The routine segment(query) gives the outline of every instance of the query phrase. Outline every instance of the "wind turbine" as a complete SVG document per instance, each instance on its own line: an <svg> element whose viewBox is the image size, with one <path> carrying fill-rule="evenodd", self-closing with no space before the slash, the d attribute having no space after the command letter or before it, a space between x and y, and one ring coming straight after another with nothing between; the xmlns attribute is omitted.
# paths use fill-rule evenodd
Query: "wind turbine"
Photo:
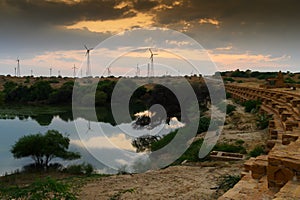
<svg viewBox="0 0 300 200"><path fill-rule="evenodd" d="M17 61L17 76L20 77L20 61L18 57L16 61Z"/></svg>
<svg viewBox="0 0 300 200"><path fill-rule="evenodd" d="M111 76L111 72L110 67L107 67L108 78L109 77Z"/></svg>
<svg viewBox="0 0 300 200"><path fill-rule="evenodd" d="M151 76L154 77L154 72L153 59L154 55L158 55L159 54L154 54L150 48L148 49L150 53L151 68Z"/></svg>
<svg viewBox="0 0 300 200"><path fill-rule="evenodd" d="M137 63L136 72L136 77L139 77L140 75L140 69L138 64Z"/></svg>
<svg viewBox="0 0 300 200"><path fill-rule="evenodd" d="M76 68L75 63L73 67L72 66L73 72L74 79L76 76L76 72L77 66Z"/></svg>
<svg viewBox="0 0 300 200"><path fill-rule="evenodd" d="M150 64L148 62L147 69L147 76L149 79L150 75Z"/></svg>
<svg viewBox="0 0 300 200"><path fill-rule="evenodd" d="M94 49L92 48L88 48L85 44L84 46L86 50L86 54L85 54L87 57L87 66L86 75L87 77L91 76L91 72L90 61L90 51Z"/></svg>
<svg viewBox="0 0 300 200"><path fill-rule="evenodd" d="M15 67L14 66L15 78L17 75L17 71L16 73L17 68Z"/></svg>
<svg viewBox="0 0 300 200"><path fill-rule="evenodd" d="M50 78L52 75L52 70L51 66L49 70L50 72Z"/></svg>

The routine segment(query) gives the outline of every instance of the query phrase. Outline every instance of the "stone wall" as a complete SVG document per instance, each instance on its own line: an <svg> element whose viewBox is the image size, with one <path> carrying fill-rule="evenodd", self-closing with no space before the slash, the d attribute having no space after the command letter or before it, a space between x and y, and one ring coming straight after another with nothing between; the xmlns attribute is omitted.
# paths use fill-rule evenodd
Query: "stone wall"
<svg viewBox="0 0 300 200"><path fill-rule="evenodd" d="M268 155L264 156L260 156L256 158L252 158L245 162L245 169L242 175L245 176L250 177L255 180L265 180L270 191L263 191L266 193L273 192L275 197L280 196L280 192L288 190L285 186L287 183L300 181L300 111L300 94L293 92L262 88L254 88L241 86L232 84L228 84L226 87L226 91L232 95L232 98L237 99L243 102L249 100L258 100L262 102L261 108L260 112L268 114L273 116L273 120L270 121L268 130L269 138L267 144L269 151ZM229 191L230 192L235 191L237 198L231 198L236 200L240 197L237 192L242 193L244 186L239 186L242 188ZM253 192L257 195L259 191L259 188L252 188ZM225 195L219 199L227 199ZM300 199L298 195L296 198Z"/></svg>

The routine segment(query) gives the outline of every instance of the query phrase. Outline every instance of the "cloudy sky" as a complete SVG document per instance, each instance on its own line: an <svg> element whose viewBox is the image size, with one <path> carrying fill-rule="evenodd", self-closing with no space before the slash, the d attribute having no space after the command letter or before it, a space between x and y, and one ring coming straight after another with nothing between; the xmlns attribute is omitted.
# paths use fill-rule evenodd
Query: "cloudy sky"
<svg viewBox="0 0 300 200"><path fill-rule="evenodd" d="M154 27L160 27L172 29L183 33L200 43L220 70L245 69L268 71L276 71L280 69L284 71L299 71L300 58L299 54L300 44L300 13L298 9L300 2L296 0L254 0L250 1L244 0L180 0L176 1L164 0L136 0L130 1L116 0L0 0L0 74L13 74L16 66L16 60L19 56L21 67L21 73L28 76L33 69L34 75L49 75L49 68L53 69L52 74L57 75L59 70L63 76L73 76L72 68L74 64L79 67L86 61L84 46L95 47L107 38L123 31L139 28ZM165 54L160 54L156 57L163 59ZM183 43L177 42L177 48L181 47ZM93 57L91 56L92 67L97 67L93 63ZM148 53L144 59L150 59ZM117 74L117 69L111 69Z"/></svg>

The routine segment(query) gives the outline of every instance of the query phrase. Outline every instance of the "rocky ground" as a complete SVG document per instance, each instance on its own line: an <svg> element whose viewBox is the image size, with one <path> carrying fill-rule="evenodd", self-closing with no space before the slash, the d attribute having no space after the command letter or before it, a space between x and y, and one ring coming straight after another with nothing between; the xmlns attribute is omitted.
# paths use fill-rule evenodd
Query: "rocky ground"
<svg viewBox="0 0 300 200"><path fill-rule="evenodd" d="M217 199L222 193L218 192L214 189L218 184L221 176L228 175L239 175L243 168L243 161L235 162L213 161L215 162L189 163L178 166L174 166L155 171L150 171L142 174L124 175L116 175L97 179L89 182L80 189L79 195L79 199ZM233 142L237 140L244 140L244 145L248 152L253 149L256 145L263 144L266 137L266 130L259 131L256 127L255 115L244 112L243 107L235 104L237 108L231 116L226 118L226 124L220 137L218 142ZM232 101L228 103L234 104Z"/></svg>

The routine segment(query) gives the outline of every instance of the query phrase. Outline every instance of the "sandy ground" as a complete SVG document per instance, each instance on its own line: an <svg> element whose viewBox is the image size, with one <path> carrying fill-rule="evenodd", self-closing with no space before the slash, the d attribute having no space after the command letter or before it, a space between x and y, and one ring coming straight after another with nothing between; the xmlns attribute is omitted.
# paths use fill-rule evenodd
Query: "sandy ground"
<svg viewBox="0 0 300 200"><path fill-rule="evenodd" d="M203 199L207 200L212 199L217 199L219 195L212 188L217 186L221 176L226 175L239 175L243 168L243 161L235 162L230 162L218 161L214 162L193 163L188 165L174 166L156 171L150 171L142 174L126 175L117 175L96 179L82 187L79 194L79 199ZM219 139L218 142L233 142L237 140L243 140L247 151L252 150L256 145L263 144L266 137L267 137L266 130L257 130L255 115L244 112L244 108L236 104L237 108L233 115L227 118L227 122ZM232 101L228 103L234 104Z"/></svg>
<svg viewBox="0 0 300 200"><path fill-rule="evenodd" d="M239 175L242 167L242 162L236 163L220 162L218 163L214 163L215 166L205 166L205 163L192 166L173 166L166 169L155 171L150 171L142 174L126 175L116 175L108 177L100 178L89 183L82 187L80 192L79 199L148 199L216 199L218 196L215 190L210 188L216 187L219 179L223 175L231 174L232 175Z"/></svg>

